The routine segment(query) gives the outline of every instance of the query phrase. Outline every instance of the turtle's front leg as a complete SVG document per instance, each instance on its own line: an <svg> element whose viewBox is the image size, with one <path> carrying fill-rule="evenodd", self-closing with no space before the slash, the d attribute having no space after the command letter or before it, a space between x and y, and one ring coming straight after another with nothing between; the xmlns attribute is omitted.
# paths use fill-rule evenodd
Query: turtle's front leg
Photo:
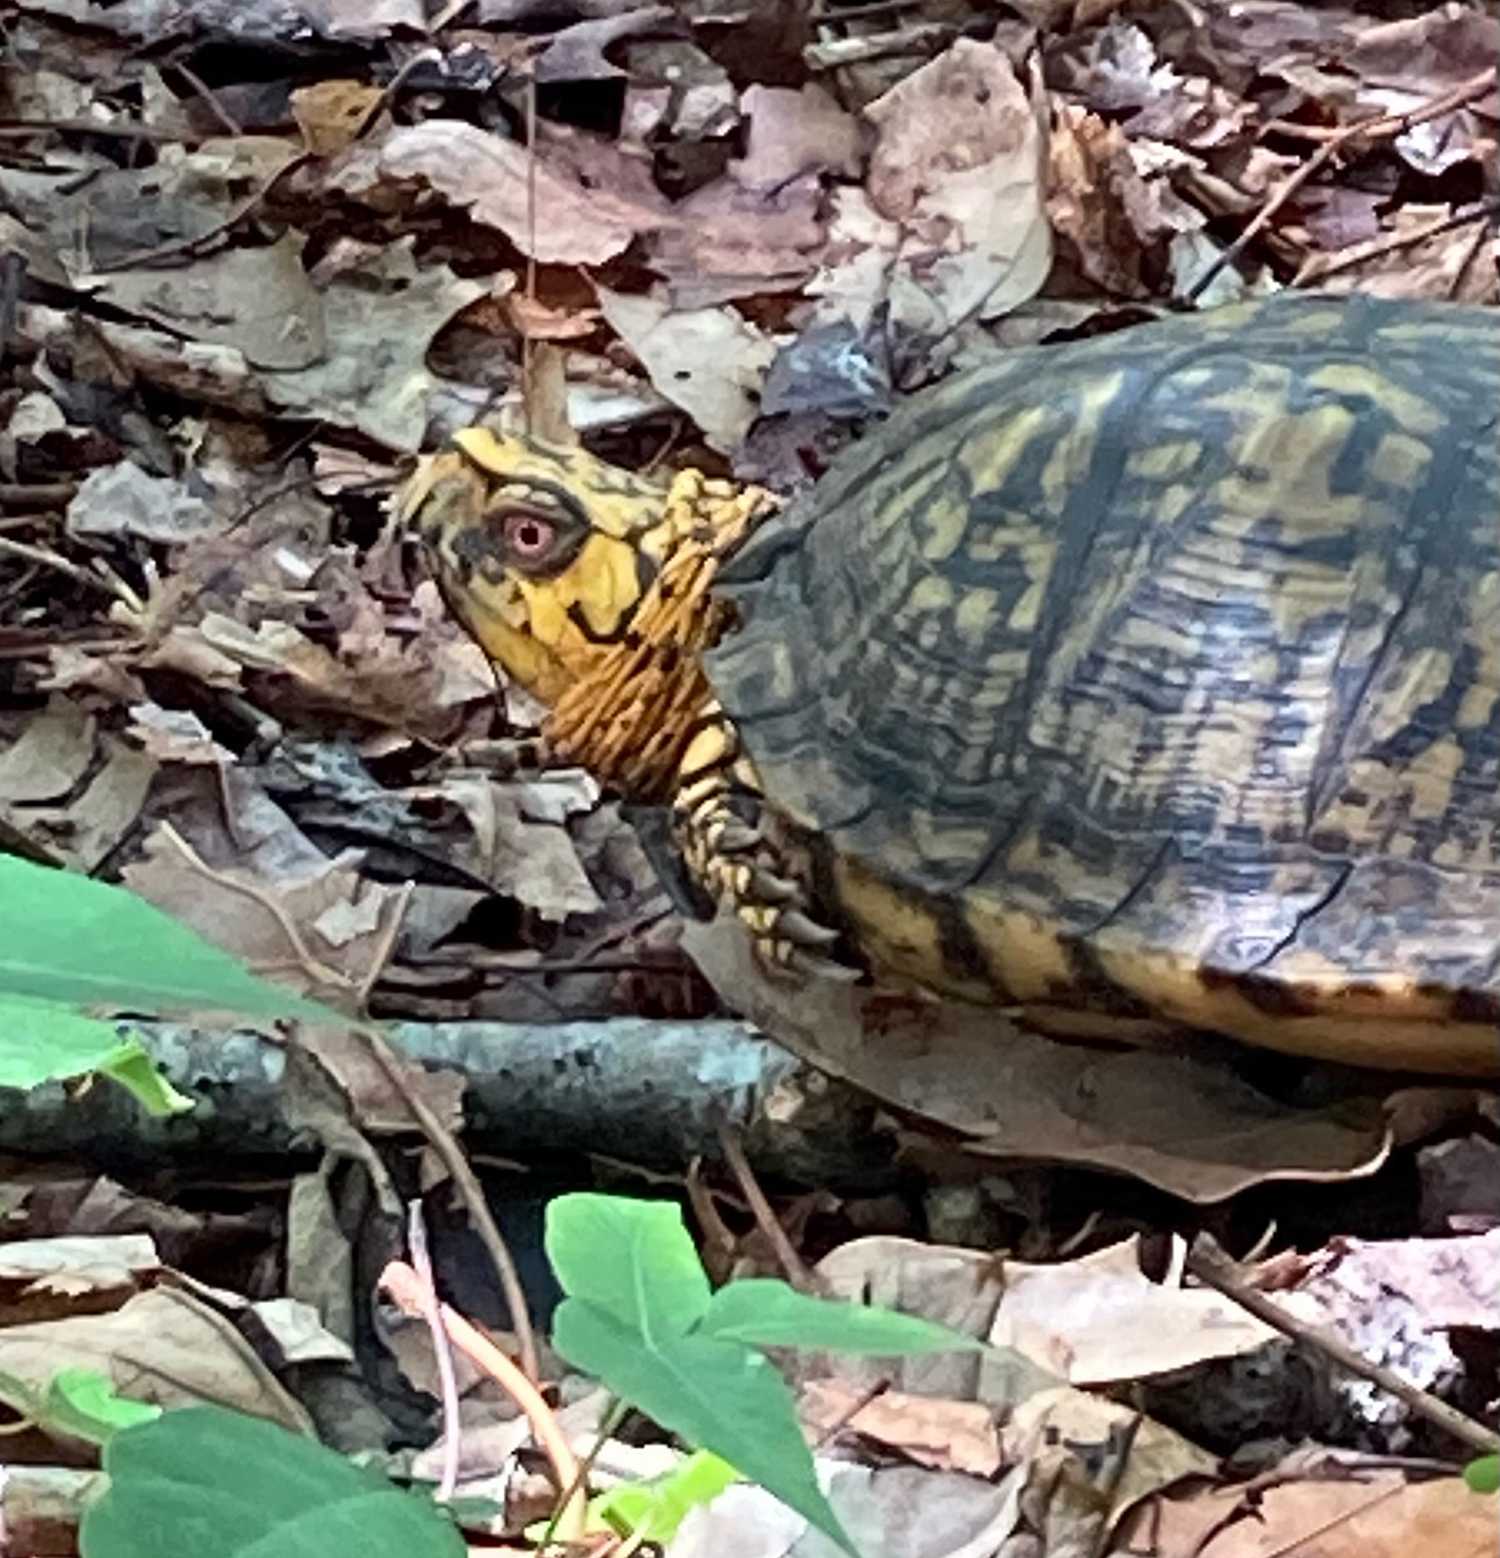
<svg viewBox="0 0 1500 1558"><path fill-rule="evenodd" d="M758 956L770 966L846 979L859 978L858 972L828 956L840 933L817 922L810 913L808 888L763 827L764 798L754 768L742 751L734 727L716 700L702 710L702 725L691 740L679 765L679 781L671 803L671 832L690 875L721 908L734 913L751 931Z"/></svg>

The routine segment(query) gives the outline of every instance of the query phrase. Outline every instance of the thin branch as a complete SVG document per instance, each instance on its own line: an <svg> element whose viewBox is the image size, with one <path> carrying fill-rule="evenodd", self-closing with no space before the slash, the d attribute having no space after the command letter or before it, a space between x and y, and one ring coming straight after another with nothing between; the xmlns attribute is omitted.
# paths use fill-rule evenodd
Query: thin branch
<svg viewBox="0 0 1500 1558"><path fill-rule="evenodd" d="M64 574L81 584L87 585L110 595L135 611L140 610L141 602L116 576L107 578L71 562L48 549L21 542L5 537L0 537L0 553L15 556L32 563Z"/></svg>
<svg viewBox="0 0 1500 1558"><path fill-rule="evenodd" d="M14 483L0 483L0 509L27 508L33 505L64 507L77 494L79 484L75 482L60 482L36 484Z"/></svg>
<svg viewBox="0 0 1500 1558"><path fill-rule="evenodd" d="M519 1272L477 1178L454 1137L414 1085L406 1070L411 1063L378 1028L367 1027L360 1030L383 1073L402 1097L457 1188L475 1230L490 1257L510 1312L525 1377L534 1382L540 1379L540 1361L536 1337Z"/></svg>
<svg viewBox="0 0 1500 1558"><path fill-rule="evenodd" d="M768 1241L790 1284L801 1293L820 1293L820 1283L799 1255L760 1187L745 1153L737 1130L720 1116L715 1122L718 1139L726 1161L755 1219L757 1226Z"/></svg>
<svg viewBox="0 0 1500 1558"><path fill-rule="evenodd" d="M1297 1319L1243 1279L1236 1264L1209 1234L1199 1233L1188 1255L1186 1267L1194 1276L1231 1299L1260 1320L1301 1345L1321 1353L1340 1368L1381 1388L1417 1413L1472 1448L1486 1454L1500 1450L1500 1435L1385 1367L1363 1357L1332 1331Z"/></svg>
<svg viewBox="0 0 1500 1558"><path fill-rule="evenodd" d="M154 265L165 260L179 260L195 256L228 234L263 203L281 180L312 161L313 154L304 152L295 156L269 175L259 187L234 206L226 217L201 233L111 260L96 262L91 268L94 274L100 275Z"/></svg>
<svg viewBox="0 0 1500 1558"><path fill-rule="evenodd" d="M161 827L162 837L176 849L192 869L206 880L232 893L247 898L270 915L287 942L302 972L315 980L334 989L347 990L354 988L353 983L343 972L322 961L307 945L298 927L282 905L269 893L252 881L242 880L211 867L170 823L162 822Z"/></svg>
<svg viewBox="0 0 1500 1558"><path fill-rule="evenodd" d="M402 883L395 896L388 923L382 928L365 974L358 984L359 1009L363 1013L367 1008L371 993L390 960L409 905L417 884L409 880Z"/></svg>
<svg viewBox="0 0 1500 1558"><path fill-rule="evenodd" d="M203 102L224 131L231 137L242 137L245 132L243 127L228 111L211 88L186 65L178 61L173 68L179 73Z"/></svg>
<svg viewBox="0 0 1500 1558"><path fill-rule="evenodd" d="M1493 218L1500 213L1500 198L1492 198L1479 204L1437 219L1421 228L1396 233L1352 247L1320 264L1317 256L1309 257L1291 283L1295 287L1309 271L1313 272L1311 279L1320 283L1328 276L1379 257L1415 246L1428 239L1471 224Z"/></svg>
<svg viewBox="0 0 1500 1558"><path fill-rule="evenodd" d="M1352 141L1396 136L1415 126L1458 109L1495 86L1498 71L1493 67L1405 114L1390 114L1348 125L1330 133L1315 152L1286 178L1237 237L1212 262L1185 295L1185 301L1192 304L1223 271L1234 263L1303 185L1332 160L1336 152Z"/></svg>

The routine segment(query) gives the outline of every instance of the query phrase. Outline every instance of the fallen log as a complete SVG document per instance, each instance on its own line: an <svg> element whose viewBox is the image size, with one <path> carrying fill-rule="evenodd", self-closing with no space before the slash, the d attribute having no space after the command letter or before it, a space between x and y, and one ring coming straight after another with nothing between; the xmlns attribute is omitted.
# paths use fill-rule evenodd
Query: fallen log
<svg viewBox="0 0 1500 1558"><path fill-rule="evenodd" d="M587 1152L649 1166L678 1169L695 1153L718 1155L717 1119L737 1128L756 1169L812 1183L873 1185L890 1177L889 1139L871 1129L875 1105L851 1086L826 1077L740 1021L723 1020L672 1021L621 1017L612 1020L529 1024L474 1022L392 1025L390 1031L408 1055L428 1068L455 1068L465 1077L463 1141L470 1150L516 1156L547 1152ZM31 1154L69 1153L107 1167L144 1166L204 1155L242 1160L283 1157L300 1144L285 1105L286 1050L282 1042L248 1030L217 1031L175 1023L127 1024L171 1082L198 1105L189 1114L153 1119L124 1090L100 1080L85 1089L51 1083L29 1092L0 1088L0 1150Z"/></svg>

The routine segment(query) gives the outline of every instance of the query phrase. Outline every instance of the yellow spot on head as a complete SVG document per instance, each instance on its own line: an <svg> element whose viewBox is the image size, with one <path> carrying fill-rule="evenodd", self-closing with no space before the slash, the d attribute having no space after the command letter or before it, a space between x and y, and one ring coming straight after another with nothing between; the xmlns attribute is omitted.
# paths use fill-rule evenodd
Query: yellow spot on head
<svg viewBox="0 0 1500 1558"><path fill-rule="evenodd" d="M402 504L426 542L448 603L507 676L550 705L593 669L603 652L625 634L653 568L641 560L645 539L669 524L669 494L664 488L598 460L584 450L472 427L457 434L448 450L423 463ZM515 542L517 524L535 555L527 555Z"/></svg>

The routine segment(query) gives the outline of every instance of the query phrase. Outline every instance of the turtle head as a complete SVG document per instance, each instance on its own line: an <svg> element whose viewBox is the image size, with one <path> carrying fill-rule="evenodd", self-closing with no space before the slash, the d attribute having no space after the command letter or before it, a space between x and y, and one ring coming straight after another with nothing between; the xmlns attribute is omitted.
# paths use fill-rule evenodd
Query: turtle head
<svg viewBox="0 0 1500 1558"><path fill-rule="evenodd" d="M718 565L774 503L768 494L684 471L664 485L605 463L582 449L469 428L419 468L400 505L426 544L449 607L503 672L550 707L548 730L557 746L627 793L656 794L670 783L673 762L695 714L710 696L699 652L725 632L733 613L710 589Z"/></svg>
<svg viewBox="0 0 1500 1558"><path fill-rule="evenodd" d="M596 667L607 649L625 640L638 607L659 569L670 543L667 488L610 465L579 449L471 427L457 434L447 449L423 464L402 504L426 545L450 608L505 675L550 706Z"/></svg>

